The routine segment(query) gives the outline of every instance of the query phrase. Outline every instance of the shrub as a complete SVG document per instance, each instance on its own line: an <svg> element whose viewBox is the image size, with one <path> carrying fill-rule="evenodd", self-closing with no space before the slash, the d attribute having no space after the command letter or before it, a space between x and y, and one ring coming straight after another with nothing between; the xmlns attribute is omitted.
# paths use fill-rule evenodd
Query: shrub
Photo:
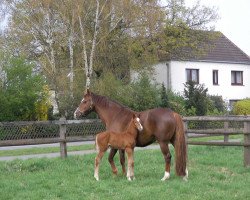
<svg viewBox="0 0 250 200"><path fill-rule="evenodd" d="M211 95L209 97L211 104L209 108L209 113L213 113L214 112L215 114L224 113L226 112L226 104L222 97L223 96Z"/></svg>
<svg viewBox="0 0 250 200"><path fill-rule="evenodd" d="M169 90L168 89L167 94L169 101L169 108L170 108L174 111L182 115L186 115L185 104L185 100L183 96L181 94L173 92L174 91Z"/></svg>
<svg viewBox="0 0 250 200"><path fill-rule="evenodd" d="M160 94L161 102L160 103L160 107L164 107L169 108L170 106L168 96L164 83L162 83Z"/></svg>
<svg viewBox="0 0 250 200"><path fill-rule="evenodd" d="M152 83L151 82L149 77L146 73L142 73L139 78L131 83L127 84L123 83L122 81L118 79L111 73L106 73L96 81L93 90L95 93L109 97L110 99L118 101L120 103L129 107L133 110L140 111L152 108L158 107L160 104L160 91L157 85Z"/></svg>
<svg viewBox="0 0 250 200"><path fill-rule="evenodd" d="M45 81L44 77L40 75L33 72L33 68L34 66L21 57L13 57L5 60L3 68L5 74L5 78L3 82L2 87L0 85L0 96L1 100L0 113L0 121L28 120L34 120L37 113L36 112L35 104L36 104L43 94L43 86L45 85Z"/></svg>
<svg viewBox="0 0 250 200"><path fill-rule="evenodd" d="M151 83L151 81L149 77L146 73L142 73L137 81L134 81L131 85L132 90L130 94L131 100L132 100L128 106L134 110L138 111L142 111L144 110L158 107L160 104L160 91L157 86L156 84Z"/></svg>
<svg viewBox="0 0 250 200"><path fill-rule="evenodd" d="M250 115L250 99L245 99L243 100L237 101L233 106L233 114L238 115Z"/></svg>
<svg viewBox="0 0 250 200"><path fill-rule="evenodd" d="M197 84L191 81L183 85L185 85L184 91L184 95L186 99L186 104L185 102L186 108L187 110L192 108L193 106L196 110L196 112L195 114L199 116L206 115L206 114L208 110L209 100L207 95L208 89L202 84Z"/></svg>

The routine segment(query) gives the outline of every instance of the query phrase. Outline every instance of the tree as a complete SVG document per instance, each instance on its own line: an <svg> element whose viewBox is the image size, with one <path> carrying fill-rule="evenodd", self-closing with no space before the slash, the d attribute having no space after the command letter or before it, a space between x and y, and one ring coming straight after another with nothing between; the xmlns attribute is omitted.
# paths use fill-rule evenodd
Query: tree
<svg viewBox="0 0 250 200"><path fill-rule="evenodd" d="M161 90L161 94L160 92L161 97L161 101L160 105L161 107L165 107L169 108L170 107L169 102L169 101L166 89L164 83L162 83Z"/></svg>
<svg viewBox="0 0 250 200"><path fill-rule="evenodd" d="M26 120L35 119L36 115L35 107L36 103L40 100L43 95L43 86L45 85L45 81L43 77L39 74L35 74L32 69L34 65L29 63L26 60L20 57L12 57L5 61L3 66L3 70L5 75L2 86L0 89L1 103L0 114L0 121Z"/></svg>
<svg viewBox="0 0 250 200"><path fill-rule="evenodd" d="M159 106L160 102L160 99L159 90L156 85L151 83L151 81L149 77L150 76L145 73L141 74L137 81L134 81L131 86L132 88L131 98L133 98L132 104L129 104L129 107L137 111L142 111L147 109L151 109Z"/></svg>
<svg viewBox="0 0 250 200"><path fill-rule="evenodd" d="M222 97L223 96L212 95L210 95L208 96L211 101L211 108L209 108L212 112L213 110L211 109L217 109L217 111L221 113L225 113L226 111L226 104Z"/></svg>
<svg viewBox="0 0 250 200"><path fill-rule="evenodd" d="M176 27L182 24L186 24L190 29L201 30L209 30L214 28L212 23L218 19L218 15L217 8L213 7L208 7L200 4L200 1L196 1L194 6L192 7L187 7L185 4L185 0L167 0L166 6L167 18L167 22L169 25L176 26Z"/></svg>
<svg viewBox="0 0 250 200"><path fill-rule="evenodd" d="M208 90L203 84L197 84L194 82L190 81L185 84L184 92L184 96L186 99L186 104L185 102L186 109L191 109L195 108L195 114L199 116L207 115L206 114L208 109L208 105L209 101L207 94Z"/></svg>
<svg viewBox="0 0 250 200"><path fill-rule="evenodd" d="M46 76L51 89L55 91L57 104L61 115L72 115L74 106L78 100L78 96L82 93L84 86L89 85L85 77L90 76L92 84L105 73L110 72L114 74L117 79L121 79L127 83L130 79L130 69L150 69L150 66L159 59L168 57L174 51L180 47L195 46L196 35L190 41L187 39L192 33L186 34L190 28L197 28L202 29L215 19L211 17L213 13L213 10L206 15L194 13L203 12L199 6L189 10L185 6L182 1L167 1L169 5L163 8L158 0L125 0L121 1L107 0L86 0L82 1L74 0L27 0L23 1L9 0L3 0L4 4L11 15L9 27L8 31L3 41L5 48L11 48L14 54L24 55L28 59L32 61L36 61L42 70L42 74ZM193 22L203 18L199 23ZM176 10L177 15L171 11Z"/></svg>

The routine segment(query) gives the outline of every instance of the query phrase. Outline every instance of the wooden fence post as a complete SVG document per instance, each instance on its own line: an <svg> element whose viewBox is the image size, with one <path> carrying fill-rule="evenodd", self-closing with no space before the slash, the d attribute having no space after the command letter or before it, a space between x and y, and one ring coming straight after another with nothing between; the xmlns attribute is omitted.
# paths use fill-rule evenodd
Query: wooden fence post
<svg viewBox="0 0 250 200"><path fill-rule="evenodd" d="M230 122L226 121L224 123L224 130L227 132L228 131L229 123ZM224 134L224 142L229 142L229 135Z"/></svg>
<svg viewBox="0 0 250 200"><path fill-rule="evenodd" d="M246 121L248 122L244 122L244 144L247 145L245 144L249 145L250 143L250 121ZM245 167L249 167L250 165L250 146L244 146L244 165Z"/></svg>
<svg viewBox="0 0 250 200"><path fill-rule="evenodd" d="M59 135L60 133L60 139L62 139L62 141L60 141L60 152L61 158L65 158L67 157L67 153L66 138L66 119L67 118L63 117L58 120L61 122L60 125L60 130Z"/></svg>

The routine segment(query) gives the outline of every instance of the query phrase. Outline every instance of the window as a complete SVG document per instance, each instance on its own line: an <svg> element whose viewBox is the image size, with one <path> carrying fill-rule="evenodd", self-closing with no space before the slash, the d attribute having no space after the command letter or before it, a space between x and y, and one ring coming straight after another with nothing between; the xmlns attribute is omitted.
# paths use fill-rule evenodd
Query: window
<svg viewBox="0 0 250 200"><path fill-rule="evenodd" d="M243 71L231 71L231 84L234 85L243 85Z"/></svg>
<svg viewBox="0 0 250 200"><path fill-rule="evenodd" d="M213 70L213 75L212 73L213 77L213 85L218 85L218 70Z"/></svg>
<svg viewBox="0 0 250 200"><path fill-rule="evenodd" d="M199 82L199 69L186 69L186 72L187 82L192 81L198 84Z"/></svg>

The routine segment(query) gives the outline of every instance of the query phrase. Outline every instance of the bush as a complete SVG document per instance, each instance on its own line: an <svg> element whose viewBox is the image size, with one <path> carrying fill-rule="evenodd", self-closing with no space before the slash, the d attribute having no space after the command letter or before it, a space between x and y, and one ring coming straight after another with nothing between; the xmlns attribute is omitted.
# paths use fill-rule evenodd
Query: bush
<svg viewBox="0 0 250 200"><path fill-rule="evenodd" d="M159 90L157 85L152 83L149 77L146 73L143 73L139 78L139 79L131 84L132 89L131 96L131 100L132 100L129 106L131 108L137 111L142 111L148 109L159 107L161 101L160 98L160 90Z"/></svg>
<svg viewBox="0 0 250 200"><path fill-rule="evenodd" d="M208 111L209 99L207 95L208 89L202 84L197 84L191 81L185 84L184 92L184 95L186 99L186 101L185 105L187 110L192 108L193 106L196 110L196 115L201 116L206 115L207 111Z"/></svg>
<svg viewBox="0 0 250 200"><path fill-rule="evenodd" d="M173 111L178 113L182 115L186 115L185 105L185 101L184 97L181 94L177 93L172 92L174 91L168 90L167 93L169 104L169 109L170 107Z"/></svg>
<svg viewBox="0 0 250 200"><path fill-rule="evenodd" d="M209 113L213 113L214 112L215 114L224 113L226 112L226 104L222 97L223 96L211 95L210 94L209 98L211 102L211 104L209 108Z"/></svg>
<svg viewBox="0 0 250 200"><path fill-rule="evenodd" d="M233 114L238 115L250 115L250 99L243 99L245 100L237 101L233 106Z"/></svg>
<svg viewBox="0 0 250 200"><path fill-rule="evenodd" d="M43 86L45 85L45 81L44 77L40 75L33 72L33 65L29 63L24 59L20 57L13 57L5 60L3 67L5 78L3 82L2 87L0 85L0 96L1 100L0 113L0 121L30 120L36 119L37 112L36 111L36 103L42 98L43 94Z"/></svg>
<svg viewBox="0 0 250 200"><path fill-rule="evenodd" d="M138 79L128 84L123 83L122 81L118 79L111 73L106 73L97 80L95 82L93 89L95 93L106 96L113 100L115 100L120 103L127 106L133 110L140 111L152 108L158 107L160 104L160 91L157 85L151 83L149 76L145 73L141 74Z"/></svg>
<svg viewBox="0 0 250 200"><path fill-rule="evenodd" d="M170 106L168 96L167 91L165 87L164 83L162 83L160 94L161 102L160 103L160 107L164 107L169 108Z"/></svg>

